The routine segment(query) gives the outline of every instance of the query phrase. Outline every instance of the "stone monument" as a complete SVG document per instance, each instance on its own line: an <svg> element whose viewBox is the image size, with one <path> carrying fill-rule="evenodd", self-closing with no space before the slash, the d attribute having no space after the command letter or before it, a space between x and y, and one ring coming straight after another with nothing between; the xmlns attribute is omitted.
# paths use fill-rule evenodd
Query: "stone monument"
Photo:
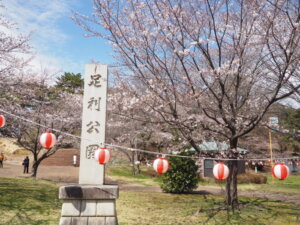
<svg viewBox="0 0 300 225"><path fill-rule="evenodd" d="M105 139L106 109L107 83L107 65L102 65L90 64L86 66L84 81L83 115L82 119L81 144L80 157L79 180L79 184L75 185L61 186L59 192L59 198L63 201L61 214L60 225L118 225L116 211L116 202L119 190L117 185L104 185L104 166L99 164L94 158L95 151L100 147L104 147Z"/></svg>

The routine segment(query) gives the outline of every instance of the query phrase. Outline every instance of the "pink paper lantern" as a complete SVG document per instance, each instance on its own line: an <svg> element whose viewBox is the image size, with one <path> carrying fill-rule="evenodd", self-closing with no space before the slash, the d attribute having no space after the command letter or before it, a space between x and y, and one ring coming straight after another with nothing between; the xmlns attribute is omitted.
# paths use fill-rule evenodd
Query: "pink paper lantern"
<svg viewBox="0 0 300 225"><path fill-rule="evenodd" d="M169 163L167 159L163 157L158 157L160 158L155 159L153 163L153 167L156 172L160 174L166 173L169 168Z"/></svg>
<svg viewBox="0 0 300 225"><path fill-rule="evenodd" d="M110 159L110 154L109 150L106 150L108 149L102 147L102 148L99 149L95 151L95 153L94 157L96 161L100 164L106 164Z"/></svg>
<svg viewBox="0 0 300 225"><path fill-rule="evenodd" d="M279 179L279 180L283 180L287 178L289 174L289 169L288 167L283 164L285 163L280 163L276 164L272 169L272 172L273 176Z"/></svg>
<svg viewBox="0 0 300 225"><path fill-rule="evenodd" d="M48 149L52 148L56 143L56 136L52 133L49 131L45 131L47 132L42 133L39 139L39 142L42 147Z"/></svg>
<svg viewBox="0 0 300 225"><path fill-rule="evenodd" d="M216 164L213 169L213 174L215 178L219 180L223 180L227 178L229 174L229 168L222 162L220 162Z"/></svg>
<svg viewBox="0 0 300 225"><path fill-rule="evenodd" d="M4 127L5 125L5 117L2 115L0 115L0 128Z"/></svg>

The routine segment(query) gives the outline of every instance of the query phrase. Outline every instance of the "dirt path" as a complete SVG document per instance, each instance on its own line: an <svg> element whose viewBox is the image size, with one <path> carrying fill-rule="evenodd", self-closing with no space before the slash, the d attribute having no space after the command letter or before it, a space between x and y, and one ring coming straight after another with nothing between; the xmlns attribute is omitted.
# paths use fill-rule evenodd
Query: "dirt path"
<svg viewBox="0 0 300 225"><path fill-rule="evenodd" d="M56 182L62 185L71 184L78 184L79 167L63 166L40 166L38 172L38 178L42 179L51 180ZM30 174L23 174L23 168L21 164L23 158L19 157L15 157L12 159L4 161L4 168L0 168L0 177L30 177ZM300 196L279 194L267 192L255 191L239 191L239 195L243 196L264 198L268 199L284 201L298 203L300 204ZM111 179L110 177L106 177L105 183L114 184L118 184L121 191L123 190L130 191L161 192L160 187L152 186L146 186L135 184L130 184ZM194 193L220 195L224 195L225 191L223 187L209 186L199 186Z"/></svg>
<svg viewBox="0 0 300 225"><path fill-rule="evenodd" d="M59 183L78 183L78 179L79 169L78 167L66 166L44 166L40 165L38 169L37 177L42 179L51 180L52 180ZM4 167L0 169L0 177L29 177L32 175L30 174L23 174L22 157L21 159L17 159L4 161Z"/></svg>

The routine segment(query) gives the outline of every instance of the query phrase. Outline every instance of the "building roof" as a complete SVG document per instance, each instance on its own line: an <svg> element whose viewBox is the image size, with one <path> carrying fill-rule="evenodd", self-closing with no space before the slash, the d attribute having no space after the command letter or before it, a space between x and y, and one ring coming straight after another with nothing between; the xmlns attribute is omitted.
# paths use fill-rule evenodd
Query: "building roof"
<svg viewBox="0 0 300 225"><path fill-rule="evenodd" d="M201 144L199 144L199 147L201 151L226 151L230 148L229 147L226 143L222 142L211 141L209 142L205 141ZM250 151L248 150L243 148L237 147L237 149L239 152L246 153ZM195 149L193 148L191 148L187 151L194 152L195 152Z"/></svg>

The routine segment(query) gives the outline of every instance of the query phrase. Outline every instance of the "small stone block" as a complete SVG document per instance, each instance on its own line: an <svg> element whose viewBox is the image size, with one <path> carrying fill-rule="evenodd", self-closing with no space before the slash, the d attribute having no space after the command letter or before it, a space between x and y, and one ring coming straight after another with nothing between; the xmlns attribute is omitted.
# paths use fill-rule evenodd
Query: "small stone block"
<svg viewBox="0 0 300 225"><path fill-rule="evenodd" d="M115 200L101 200L97 202L97 214L95 215L100 216L115 216L116 212L115 214Z"/></svg>
<svg viewBox="0 0 300 225"><path fill-rule="evenodd" d="M72 217L72 220L71 225L88 225L88 217Z"/></svg>
<svg viewBox="0 0 300 225"><path fill-rule="evenodd" d="M88 225L106 225L105 222L105 217L89 217L88 220Z"/></svg>
<svg viewBox="0 0 300 225"><path fill-rule="evenodd" d="M94 200L82 200L81 205L81 216L96 216L96 206L97 202Z"/></svg>
<svg viewBox="0 0 300 225"><path fill-rule="evenodd" d="M62 205L62 209L61 214L63 216L79 216L80 214L80 208L81 200L65 200Z"/></svg>
<svg viewBox="0 0 300 225"><path fill-rule="evenodd" d="M105 217L106 221L105 225L118 225L118 222L116 217Z"/></svg>
<svg viewBox="0 0 300 225"><path fill-rule="evenodd" d="M60 220L59 225L71 225L71 221L72 217L61 217Z"/></svg>

